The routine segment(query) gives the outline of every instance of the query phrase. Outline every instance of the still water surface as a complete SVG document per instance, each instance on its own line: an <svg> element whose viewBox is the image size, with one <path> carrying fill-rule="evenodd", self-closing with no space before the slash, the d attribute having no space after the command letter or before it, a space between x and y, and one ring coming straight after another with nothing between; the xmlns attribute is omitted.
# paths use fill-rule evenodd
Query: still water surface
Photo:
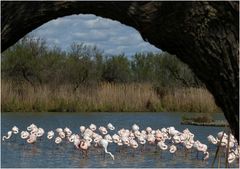
<svg viewBox="0 0 240 169"><path fill-rule="evenodd" d="M215 127L187 126L180 124L182 113L115 113L105 113L102 112L98 113L1 113L1 131L2 135L6 134L15 124L20 130L26 130L27 126L33 123L47 131L54 130L59 127L68 127L75 133L79 133L79 126L82 125L89 126L92 122L98 126L105 126L110 122L116 127L115 132L116 131L122 128L131 128L132 124L137 123L140 127L140 129L145 129L148 125L154 129L165 127L174 126L177 130L181 131L188 127L195 135L195 140L199 140L201 142L209 145L210 157L209 161L203 161L201 160L203 156L200 153L198 159L196 159L196 152L185 154L183 150L179 150L173 157L168 151L164 152L156 151L154 147L147 147L146 152L136 151L134 155L131 151L122 151L120 154L116 149L115 144L110 144L108 149L116 156L114 161L108 156L103 157L101 149L97 150L93 148L89 153L89 157L83 159L81 154L78 150L74 149L73 145L65 142L59 145L54 144L54 139L48 141L45 134L43 139L32 145L27 144L24 140L21 139L19 134L16 136L5 142L1 142L1 167L31 167L29 168L37 167L41 168L46 167L62 167L66 168L95 167L134 167L152 167L156 168L163 167L186 167L190 168L195 167L210 167L213 159L216 148L215 146L209 144L206 137L210 134L215 135L225 128ZM224 119L223 114L215 114L214 119ZM235 162L230 167L238 167L237 162ZM109 133L113 135L114 131Z"/></svg>

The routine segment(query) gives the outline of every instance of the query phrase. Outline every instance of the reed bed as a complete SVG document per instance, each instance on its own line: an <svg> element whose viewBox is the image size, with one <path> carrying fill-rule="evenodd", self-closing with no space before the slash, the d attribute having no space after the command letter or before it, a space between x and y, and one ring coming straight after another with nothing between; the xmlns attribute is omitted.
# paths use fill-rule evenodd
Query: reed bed
<svg viewBox="0 0 240 169"><path fill-rule="evenodd" d="M166 89L166 93L163 97L159 97L151 84L146 83L142 84L133 83L129 84L117 84L103 83L93 86L81 86L76 90L74 91L72 86L68 85L60 85L56 87L46 85L36 86L34 87L29 84L24 83L22 84L15 84L12 82L2 81L1 86L1 110L5 112L84 112L156 112L167 111L190 112L206 112L204 113L220 112L219 108L215 104L212 96L206 89L198 88L176 89Z"/></svg>

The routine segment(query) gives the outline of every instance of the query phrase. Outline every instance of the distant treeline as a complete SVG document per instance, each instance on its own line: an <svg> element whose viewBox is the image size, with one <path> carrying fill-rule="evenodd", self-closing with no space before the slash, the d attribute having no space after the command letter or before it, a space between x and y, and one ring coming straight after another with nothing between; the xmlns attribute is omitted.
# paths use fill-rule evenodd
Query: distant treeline
<svg viewBox="0 0 240 169"><path fill-rule="evenodd" d="M53 86L57 86L60 84L71 85L74 91L81 85L87 85L98 84L99 82L122 83L150 83L158 87L199 87L203 85L186 65L177 59L176 57L165 52L157 53L137 53L129 58L123 54L111 56L106 56L102 51L95 47L74 43L70 46L70 50L66 52L57 47L48 48L44 40L25 37L2 54L2 63L1 67L2 75L2 79L7 80L11 80L19 83L26 82L32 85L32 86L46 84Z"/></svg>
<svg viewBox="0 0 240 169"><path fill-rule="evenodd" d="M74 43L70 46L70 50L64 51L57 47L49 48L44 40L26 37L2 53L1 63L2 79L1 93L2 99L1 103L2 111L41 111L55 111L59 112L66 111L70 112L77 111L136 111L165 111L210 112L219 112L218 108L215 104L212 96L205 88L188 67L174 56L165 52L157 53L137 53L132 56L120 55L108 56L102 51L95 47Z"/></svg>

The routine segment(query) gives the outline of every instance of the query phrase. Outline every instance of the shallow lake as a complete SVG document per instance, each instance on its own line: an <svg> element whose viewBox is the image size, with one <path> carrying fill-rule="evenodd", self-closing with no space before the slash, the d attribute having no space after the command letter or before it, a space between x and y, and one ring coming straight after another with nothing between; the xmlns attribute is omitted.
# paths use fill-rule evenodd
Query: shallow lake
<svg viewBox="0 0 240 169"><path fill-rule="evenodd" d="M206 161L202 160L203 155L200 153L196 159L196 151L185 153L184 150L180 150L174 155L170 154L169 151L155 151L155 147L146 147L143 152L137 150L134 154L130 151L126 150L119 152L114 143L109 145L108 150L116 156L114 161L107 155L104 157L101 149L92 148L89 153L88 158L83 158L81 152L74 148L72 144L65 142L58 145L54 144L54 139L50 140L47 140L46 133L42 139L31 145L24 140L21 139L19 134L14 136L5 142L1 141L1 167L25 167L32 168L36 167L40 168L49 167L47 168L53 167L57 168L62 167L67 168L92 167L118 167L122 168L127 167L129 168L142 167L158 168L163 167L179 167L183 168L186 167L190 168L195 167L210 167L215 153L216 147L208 142L206 137L210 134L216 136L216 134L225 129L221 127L188 126L180 124L182 115L187 113L166 113L162 112L156 113L135 113L106 113L101 112L97 113L1 113L1 132L3 137L15 124L21 131L26 129L26 127L33 123L47 131L54 130L59 127L68 127L75 133L79 133L79 126L82 125L89 126L92 122L98 126L105 126L109 123L111 123L117 128L109 133L112 135L121 128L130 129L133 123L140 125L140 129L145 129L148 125L154 129L160 129L164 127L174 126L177 130L181 131L187 128L193 133L195 134L194 140L198 140L203 143L208 145L210 154L210 158ZM214 119L224 119L223 114L214 114ZM240 167L236 161L229 167ZM223 163L221 167L225 167Z"/></svg>

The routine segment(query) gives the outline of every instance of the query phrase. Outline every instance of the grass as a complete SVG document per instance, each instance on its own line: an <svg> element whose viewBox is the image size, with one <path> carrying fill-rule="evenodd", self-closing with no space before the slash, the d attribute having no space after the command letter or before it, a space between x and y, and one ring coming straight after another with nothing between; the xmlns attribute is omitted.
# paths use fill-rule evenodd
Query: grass
<svg viewBox="0 0 240 169"><path fill-rule="evenodd" d="M1 86L1 108L3 112L149 112L173 111L182 112L206 112L204 113L220 112L219 108L215 104L212 95L205 89L196 88L180 89L165 89L165 95L160 97L159 96L151 84L143 83L145 84L118 84L102 83L94 87L84 86L80 86L75 92L70 85L60 85L56 87L53 87L45 85L34 87L28 84L15 84L12 82L2 81Z"/></svg>

